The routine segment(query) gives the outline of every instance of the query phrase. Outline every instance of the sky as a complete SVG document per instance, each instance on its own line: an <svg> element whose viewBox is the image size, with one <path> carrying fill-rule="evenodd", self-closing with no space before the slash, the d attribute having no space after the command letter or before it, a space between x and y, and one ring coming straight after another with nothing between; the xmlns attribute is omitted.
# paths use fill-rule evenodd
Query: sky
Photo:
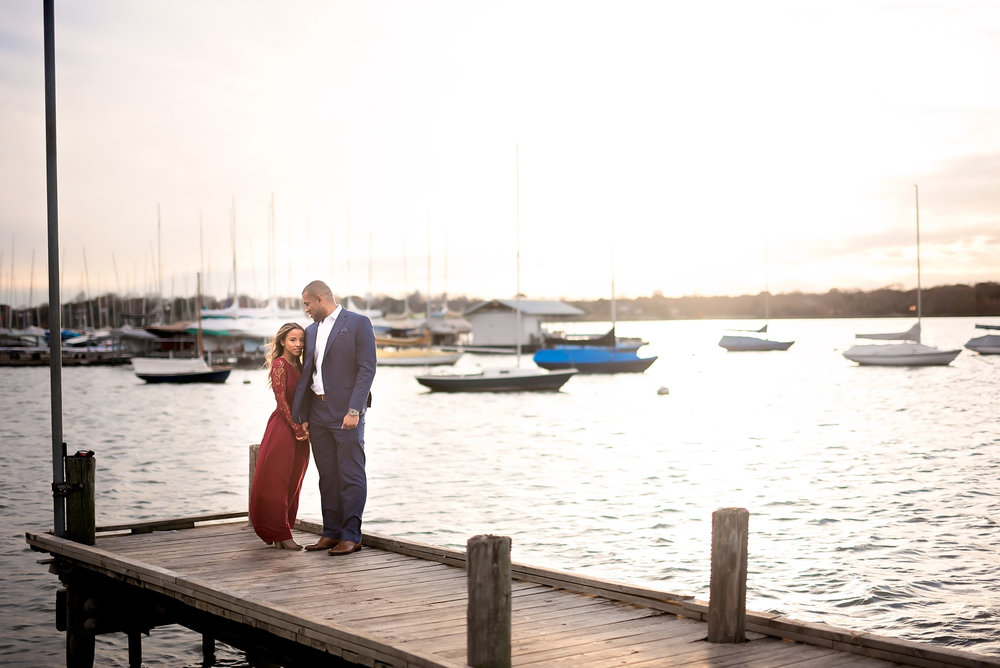
<svg viewBox="0 0 1000 668"><path fill-rule="evenodd" d="M294 296L313 278L325 279L338 295L427 293L476 296L587 299L617 297L745 294L915 287L918 191L923 286L1000 280L1000 4L990 0L737 0L325 1L55 0L60 295L64 300L107 293L192 296L201 271L206 294L223 298L235 290L253 297ZM43 21L41 0L6 0L0 4L0 302L29 307L48 302Z"/></svg>

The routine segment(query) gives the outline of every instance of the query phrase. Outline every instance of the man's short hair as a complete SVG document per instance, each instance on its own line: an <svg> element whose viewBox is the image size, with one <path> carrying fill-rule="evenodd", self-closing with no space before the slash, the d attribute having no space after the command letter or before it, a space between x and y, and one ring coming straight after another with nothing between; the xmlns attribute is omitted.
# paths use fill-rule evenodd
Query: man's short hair
<svg viewBox="0 0 1000 668"><path fill-rule="evenodd" d="M315 280L306 285L303 290L303 294L309 294L316 297L320 297L332 301L335 299L331 289L324 281L319 280Z"/></svg>

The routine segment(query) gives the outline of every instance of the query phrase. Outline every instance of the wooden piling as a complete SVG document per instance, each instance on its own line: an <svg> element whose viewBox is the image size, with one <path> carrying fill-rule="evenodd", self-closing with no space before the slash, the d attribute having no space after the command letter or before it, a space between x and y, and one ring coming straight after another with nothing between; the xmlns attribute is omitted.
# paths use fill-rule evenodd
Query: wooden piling
<svg viewBox="0 0 1000 668"><path fill-rule="evenodd" d="M748 510L741 508L723 508L712 513L711 571L708 622L708 641L715 643L741 643L746 641L746 588L748 561Z"/></svg>
<svg viewBox="0 0 1000 668"><path fill-rule="evenodd" d="M95 656L96 636L93 630L94 625L93 618L94 598L85 578L73 578L73 582L68 584L64 599L65 609L62 614L65 620L66 628L65 648L67 668L93 668Z"/></svg>
<svg viewBox="0 0 1000 668"><path fill-rule="evenodd" d="M127 632L128 646L129 668L142 668L142 647L141 632L137 630L133 629Z"/></svg>
<svg viewBox="0 0 1000 668"><path fill-rule="evenodd" d="M252 491L253 484L257 460L259 455L260 448L260 444L251 444L249 448L249 477L248 500L248 509L249 505L250 495Z"/></svg>
<svg viewBox="0 0 1000 668"><path fill-rule="evenodd" d="M93 450L75 452L64 459L66 488L66 538L89 545L94 545L96 532L95 513L95 471L96 465Z"/></svg>
<svg viewBox="0 0 1000 668"><path fill-rule="evenodd" d="M509 668L511 664L511 562L510 557L511 541L509 537L479 535L467 540L467 579L468 597L467 620L467 663L474 668Z"/></svg>

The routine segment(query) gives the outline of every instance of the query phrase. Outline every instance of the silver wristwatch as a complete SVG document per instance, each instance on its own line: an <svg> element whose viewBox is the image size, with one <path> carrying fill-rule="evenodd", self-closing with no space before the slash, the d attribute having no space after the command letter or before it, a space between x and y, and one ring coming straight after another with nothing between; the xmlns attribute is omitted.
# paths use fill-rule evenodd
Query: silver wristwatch
<svg viewBox="0 0 1000 668"><path fill-rule="evenodd" d="M349 408L347 413L351 416L359 416L359 412L358 410L353 408Z"/></svg>

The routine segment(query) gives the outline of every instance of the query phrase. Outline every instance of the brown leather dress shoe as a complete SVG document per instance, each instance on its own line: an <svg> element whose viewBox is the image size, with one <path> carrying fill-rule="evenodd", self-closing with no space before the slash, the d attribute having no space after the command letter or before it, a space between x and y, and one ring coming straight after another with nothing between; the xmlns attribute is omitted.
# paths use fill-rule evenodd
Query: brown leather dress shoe
<svg viewBox="0 0 1000 668"><path fill-rule="evenodd" d="M350 554L361 549L361 543L345 540L341 540L336 546L328 550L328 554L335 556L340 556Z"/></svg>
<svg viewBox="0 0 1000 668"><path fill-rule="evenodd" d="M314 551L325 550L335 546L341 541L337 539L326 537L321 537L316 543L305 546L305 550L310 551Z"/></svg>

